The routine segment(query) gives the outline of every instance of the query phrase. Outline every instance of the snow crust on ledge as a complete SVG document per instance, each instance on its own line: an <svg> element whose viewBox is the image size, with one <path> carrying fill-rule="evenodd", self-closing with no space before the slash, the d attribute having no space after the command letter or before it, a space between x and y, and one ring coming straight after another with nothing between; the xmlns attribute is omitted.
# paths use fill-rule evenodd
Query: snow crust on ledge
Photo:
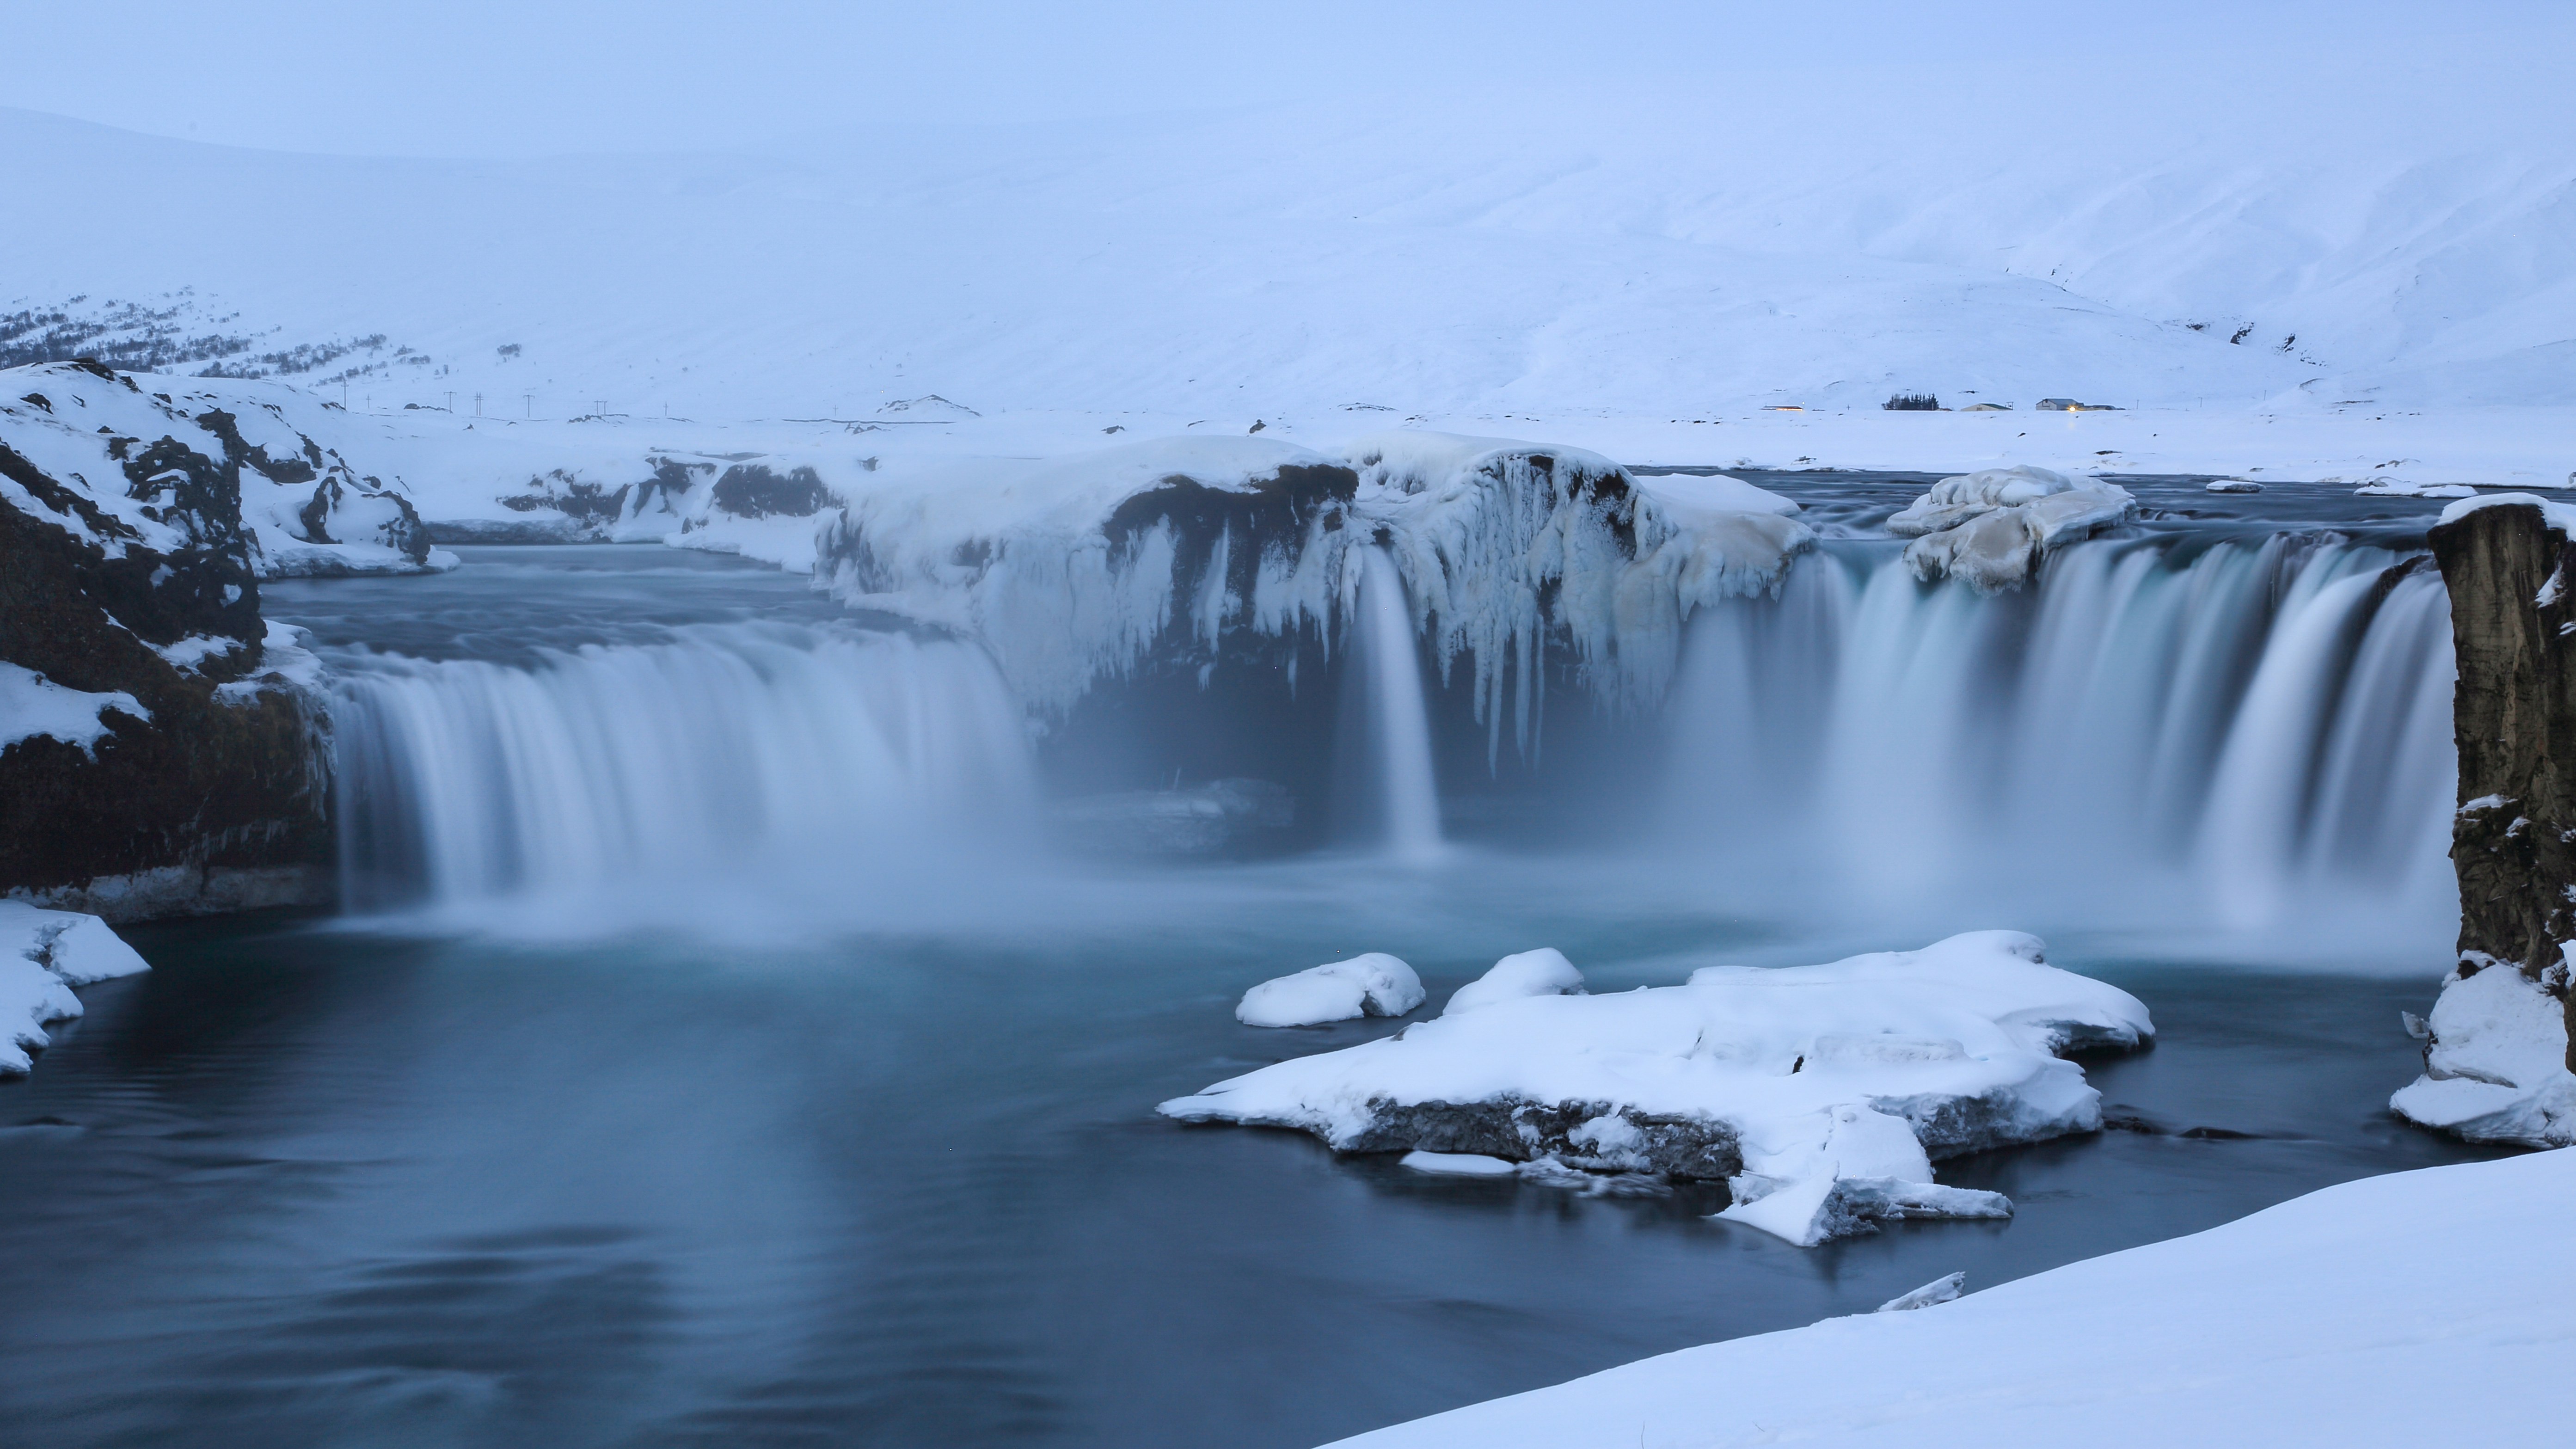
<svg viewBox="0 0 2576 1449"><path fill-rule="evenodd" d="M950 628L984 642L1023 699L1041 711L1065 709L1099 678L1129 672L1150 654L1214 656L1229 632L1279 639L1311 633L1333 648L1357 604L1356 548L1382 543L1401 571L1417 622L1447 676L1463 655L1472 665L1478 713L1498 740L1506 712L1523 740L1532 726L1538 653L1551 638L1571 644L1585 680L1601 697L1631 703L1658 699L1677 666L1682 623L1702 604L1775 587L1792 556L1814 543L1793 502L1733 479L1639 480L1595 453L1505 440L1402 431L1362 439L1332 454L1251 436L1145 440L1052 460L952 460L889 468L849 494L847 512L822 528L816 578L846 601Z"/></svg>
<svg viewBox="0 0 2576 1449"><path fill-rule="evenodd" d="M1321 1025L1368 1016L1399 1017L1419 1006L1426 996L1417 974L1401 959L1385 953L1369 953L1265 981L1247 990L1236 1010L1237 1019L1247 1025L1277 1028Z"/></svg>
<svg viewBox="0 0 2576 1449"><path fill-rule="evenodd" d="M2500 492L2462 499L2445 506L2438 517L2437 525L2454 523L2476 509L2515 505L2535 506L2542 512L2545 526L2576 539L2576 505L2526 492Z"/></svg>
<svg viewBox="0 0 2576 1449"><path fill-rule="evenodd" d="M2331 1187L2205 1232L2079 1262L1912 1311L1860 1314L1689 1349L1340 1441L1346 1449L1625 1449L1646 1445L2100 1445L2115 1449L2197 1444L2468 1444L2507 1449L2563 1443L2572 1402L2563 1368L2576 1342L2565 1286L2576 1281L2576 1237L2552 1229L2576 1194L2576 1153L2556 1152L2381 1176Z"/></svg>
<svg viewBox="0 0 2576 1449"><path fill-rule="evenodd" d="M0 1076L24 1075L32 1069L31 1049L41 1049L50 1043L44 1024L79 1017L84 1009L70 988L148 970L147 964L96 915L48 910L12 900L0 900Z"/></svg>
<svg viewBox="0 0 2576 1449"><path fill-rule="evenodd" d="M1929 582L1949 576L1989 593L2023 584L2047 552L2135 516L2135 498L2118 485L2095 481L2080 484L2062 474L2027 464L1944 479L1887 521L1889 533L1913 539L1904 556L1919 578Z"/></svg>
<svg viewBox="0 0 2576 1449"><path fill-rule="evenodd" d="M2061 1049L2144 1043L2154 1032L2147 1008L2123 990L2045 964L2043 943L2021 932L1991 931L1957 935L1927 948L1787 969L1705 967L1683 984L1607 995L1520 995L1411 1025L1391 1038L1272 1065L1159 1105L1173 1119L1301 1128L1341 1151L1467 1153L1595 1171L1728 1178L1738 1201L1724 1215L1804 1245L1862 1230L1881 1218L2006 1215L2008 1202L1933 1184L1930 1158L2098 1129L2100 1098Z"/></svg>
<svg viewBox="0 0 2576 1449"><path fill-rule="evenodd" d="M110 709L148 723L151 713L128 691L89 692L58 685L40 673L0 660L0 750L31 737L52 737L69 743L94 756L96 742L110 730L104 714Z"/></svg>
<svg viewBox="0 0 2576 1449"><path fill-rule="evenodd" d="M2576 1145L2576 1074L2569 1073L2566 1004L2570 967L2564 959L2537 983L2513 965L2472 953L2447 977L2425 1026L2428 1032L2424 1076L2392 1095L2390 1109L2411 1121L2474 1141L2561 1147Z"/></svg>

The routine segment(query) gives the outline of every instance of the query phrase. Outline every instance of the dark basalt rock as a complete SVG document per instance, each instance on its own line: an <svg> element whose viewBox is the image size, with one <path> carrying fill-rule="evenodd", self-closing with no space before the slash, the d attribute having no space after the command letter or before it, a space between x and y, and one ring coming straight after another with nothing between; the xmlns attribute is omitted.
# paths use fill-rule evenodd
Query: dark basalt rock
<svg viewBox="0 0 2576 1449"><path fill-rule="evenodd" d="M2499 504L2475 509L2430 531L2430 540L2450 598L2457 666L2455 718L2460 803L2451 851L2461 891L2460 975L2484 969L2514 969L2570 1006L2570 1068L2576 1070L2576 998L2556 971L2563 943L2576 938L2576 744L2576 546L2532 505Z"/></svg>
<svg viewBox="0 0 2576 1449"><path fill-rule="evenodd" d="M1333 1144L1337 1151L1355 1153L1422 1151L1478 1154L1517 1162L1552 1156L1572 1167L1658 1174L1676 1180L1721 1181L1742 1171L1741 1144L1731 1125L1692 1117L1646 1114L1607 1103L1541 1103L1516 1097L1477 1102L1400 1104L1387 1100L1372 1101L1370 1126L1351 1139ZM1605 1156L1591 1142L1576 1143L1569 1134L1584 1124L1604 1116L1618 1116L1636 1130L1636 1145Z"/></svg>
<svg viewBox="0 0 2576 1449"><path fill-rule="evenodd" d="M188 538L186 547L165 551L144 548L131 529L3 446L0 473L124 545L122 559L29 512L0 505L0 657L72 690L130 693L151 715L149 722L111 711L93 753L51 736L30 737L0 750L0 892L99 912L116 919L292 901L319 890L330 855L320 724L299 692L285 687L235 692L238 704L218 696L219 686L257 678L264 630L236 482L223 465L164 440L125 459L130 490ZM194 634L243 640L245 647L184 672L152 650Z"/></svg>
<svg viewBox="0 0 2576 1449"><path fill-rule="evenodd" d="M810 517L829 504L831 495L813 468L800 466L783 475L764 465L741 462L727 469L714 486L711 498L714 508L738 517L755 518L770 516Z"/></svg>

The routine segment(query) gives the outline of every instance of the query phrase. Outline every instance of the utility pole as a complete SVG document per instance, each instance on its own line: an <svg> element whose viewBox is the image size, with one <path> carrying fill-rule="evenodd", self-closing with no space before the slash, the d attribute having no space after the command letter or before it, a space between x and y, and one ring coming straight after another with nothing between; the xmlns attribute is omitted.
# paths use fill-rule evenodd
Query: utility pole
<svg viewBox="0 0 2576 1449"><path fill-rule="evenodd" d="M529 393L524 396L524 400L526 405L526 417L531 421L533 417L533 394Z"/></svg>

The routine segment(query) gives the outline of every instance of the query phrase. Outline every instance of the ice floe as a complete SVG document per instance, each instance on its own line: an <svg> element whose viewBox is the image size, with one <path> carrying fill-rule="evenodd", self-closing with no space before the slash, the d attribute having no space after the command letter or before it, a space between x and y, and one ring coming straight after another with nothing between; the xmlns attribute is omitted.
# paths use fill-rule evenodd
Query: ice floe
<svg viewBox="0 0 2576 1449"><path fill-rule="evenodd" d="M1283 1028L1320 1025L1368 1016L1398 1017L1420 1005L1426 994L1414 970L1401 959L1385 953L1368 953L1259 983L1247 991L1236 1009L1237 1019L1250 1026Z"/></svg>
<svg viewBox="0 0 2576 1449"><path fill-rule="evenodd" d="M1930 581L1946 577L1959 579L1989 593L2022 584L2048 551L2134 517L2137 503L2126 489L2099 480L2079 483L2059 473L2026 464L1944 479L1886 522L1890 534L1913 539L1904 556L1920 578Z"/></svg>
<svg viewBox="0 0 2576 1449"><path fill-rule="evenodd" d="M70 988L148 970L147 964L105 922L92 915L43 909L14 900L0 900L0 1076L27 1074L32 1065L31 1052L49 1045L45 1024L79 1017L84 1009Z"/></svg>
<svg viewBox="0 0 2576 1449"><path fill-rule="evenodd" d="M1300 1128L1342 1151L1465 1154L1528 1165L1532 1173L1652 1174L1671 1179L1728 1180L1737 1200L1724 1216L1805 1245L1860 1230L1883 1218L2008 1215L2004 1199L1934 1184L1931 1159L2099 1128L2099 1096L2060 1051L2137 1046L2153 1036L2148 1010L2126 991L2045 964L2043 943L2021 932L1989 931L1954 936L1928 948L1778 970L1719 965L1694 972L1686 984L1602 995L1518 994L1414 1024L1383 1040L1275 1064L1160 1104L1176 1120ZM1518 984L1552 979L1551 953L1528 953L1506 978Z"/></svg>

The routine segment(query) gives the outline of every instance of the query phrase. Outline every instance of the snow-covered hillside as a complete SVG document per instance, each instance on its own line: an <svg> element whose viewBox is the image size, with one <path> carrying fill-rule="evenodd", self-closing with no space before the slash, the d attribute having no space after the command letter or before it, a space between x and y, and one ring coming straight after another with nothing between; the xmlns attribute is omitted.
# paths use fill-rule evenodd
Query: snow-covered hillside
<svg viewBox="0 0 2576 1449"><path fill-rule="evenodd" d="M1691 420L1776 404L1873 409L1898 389L2029 408L2042 397L2211 412L2353 403L2382 408L2576 404L2576 168L2561 145L2563 99L2475 89L2374 95L2366 108L2310 78L2253 91L2159 93L2101 75L1822 95L1800 83L1737 75L1698 94L1519 98L1405 88L1368 107L1276 101L1231 111L1027 127L886 127L741 154L462 163L288 156L157 140L25 112L0 113L14 202L0 218L4 309L139 302L185 310L179 333L244 339L219 366L345 385L350 407L432 406L495 417L877 418L884 402L935 392L973 408L1322 428L1353 404L1394 410L1373 418ZM191 218L184 243L93 203L103 192Z"/></svg>

